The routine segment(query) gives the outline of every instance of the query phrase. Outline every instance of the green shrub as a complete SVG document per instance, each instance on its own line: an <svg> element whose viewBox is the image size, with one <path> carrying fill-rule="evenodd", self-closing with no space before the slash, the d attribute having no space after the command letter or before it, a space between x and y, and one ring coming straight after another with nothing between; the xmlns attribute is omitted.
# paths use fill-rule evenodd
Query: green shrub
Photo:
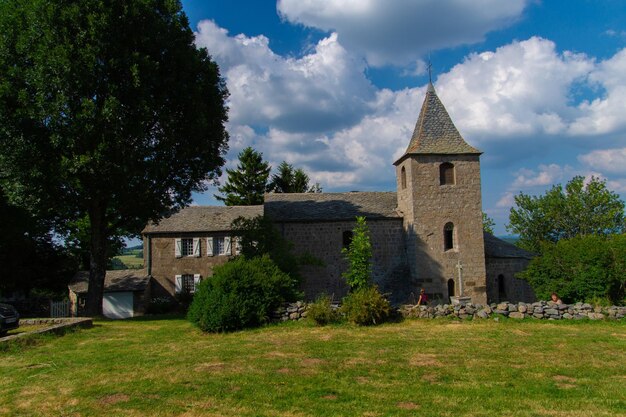
<svg viewBox="0 0 626 417"><path fill-rule="evenodd" d="M346 282L352 290L364 288L370 285L371 269L372 248L370 240L370 234L365 217L358 216L356 219L356 225L353 230L353 234L349 247L341 249L348 264L348 269L342 275Z"/></svg>
<svg viewBox="0 0 626 417"><path fill-rule="evenodd" d="M252 259L239 257L223 265L215 267L213 276L204 280L199 284L188 312L188 319L205 331L212 332L232 331L248 327L255 327L268 321L269 315L285 301L294 301L300 295L297 290L297 281L279 269L269 257L265 256Z"/></svg>
<svg viewBox="0 0 626 417"><path fill-rule="evenodd" d="M361 288L352 292L343 299L343 303L341 311L349 322L359 325L370 325L381 324L389 318L391 308L388 300L379 292L377 288L372 286L372 287Z"/></svg>
<svg viewBox="0 0 626 417"><path fill-rule="evenodd" d="M172 312L176 308L175 304L171 298L167 297L157 297L151 299L147 307L147 314L163 314Z"/></svg>
<svg viewBox="0 0 626 417"><path fill-rule="evenodd" d="M308 305L307 312L307 317L312 320L318 325L322 326L331 323L340 322L341 316L338 310L332 307L332 300L327 294L322 294L317 298L315 302Z"/></svg>
<svg viewBox="0 0 626 417"><path fill-rule="evenodd" d="M605 236L589 235L576 237L569 239L562 239L555 244L549 243L543 243L541 247L541 256L535 257L530 263L527 269L517 276L528 281L539 299L549 299L551 292L556 292L565 303L583 302L592 302L603 299L608 300L609 305L620 303L624 299L626 282L624 275L626 268L626 235L617 235Z"/></svg>

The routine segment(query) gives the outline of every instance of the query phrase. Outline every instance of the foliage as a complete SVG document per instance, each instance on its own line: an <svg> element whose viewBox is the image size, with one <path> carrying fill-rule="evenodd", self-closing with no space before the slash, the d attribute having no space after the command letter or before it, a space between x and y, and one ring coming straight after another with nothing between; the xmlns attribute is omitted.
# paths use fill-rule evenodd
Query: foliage
<svg viewBox="0 0 626 417"><path fill-rule="evenodd" d="M488 216L484 211L482 214L482 218L483 230L491 234L494 234L494 230L495 224L494 220Z"/></svg>
<svg viewBox="0 0 626 417"><path fill-rule="evenodd" d="M230 206L240 205L245 206L263 204L266 187L267 182L271 168L267 162L263 160L262 153L255 151L252 147L247 147L238 154L239 163L236 169L226 169L228 177L225 184L217 190L224 195L214 195L218 200L223 201L225 205Z"/></svg>
<svg viewBox="0 0 626 417"><path fill-rule="evenodd" d="M373 325L380 324L388 319L391 311L390 303L378 290L375 286L357 288L345 297L344 297L341 311L349 322L359 325Z"/></svg>
<svg viewBox="0 0 626 417"><path fill-rule="evenodd" d="M323 192L319 184L309 185L310 177L300 168L296 169L285 161L283 161L278 168L278 173L274 174L267 188L269 192L282 193L292 193Z"/></svg>
<svg viewBox="0 0 626 417"><path fill-rule="evenodd" d="M227 110L224 104L227 92L217 66L204 49L196 47L193 33L179 1L133 0L64 2L9 0L0 2L0 179L12 202L51 220L56 234L65 235L71 231L71 222L89 218L90 282L87 302L90 315L100 313L105 270L109 238L137 234L149 220L156 220L190 203L192 192L205 190L209 181L220 177L228 137L223 124L227 121Z"/></svg>
<svg viewBox="0 0 626 417"><path fill-rule="evenodd" d="M577 176L567 183L564 190L560 184L554 186L542 196L531 196L521 193L515 197L515 207L511 208L509 220L508 230L520 236L519 246L537 253L541 248L541 242L555 242L577 236L617 234L626 232L626 226L624 212L624 203L620 200L618 195L606 188L606 182L594 177L585 185L585 179L581 176Z"/></svg>
<svg viewBox="0 0 626 417"><path fill-rule="evenodd" d="M611 303L618 303L623 302L625 292L626 280L624 273L626 269L626 235L612 235L608 236L589 235L563 239L556 243L541 243L542 256L534 258L530 263L527 269L518 275L529 282L539 299L549 299L552 292L556 292L566 304L581 301L596 301L600 299L609 299Z"/></svg>
<svg viewBox="0 0 626 417"><path fill-rule="evenodd" d="M170 297L156 297L151 299L147 307L147 314L162 314L169 313L175 310L176 306Z"/></svg>
<svg viewBox="0 0 626 417"><path fill-rule="evenodd" d="M320 265L321 261L308 254L295 255L293 252L293 244L284 238L274 225L270 218L262 216L257 216L253 218L249 218L238 217L232 224L233 235L239 237L240 252L245 258L250 259L263 256L267 254L280 269L299 282L301 278L299 270L302 265Z"/></svg>
<svg viewBox="0 0 626 417"><path fill-rule="evenodd" d="M341 317L338 309L332 307L332 298L326 294L319 295L315 301L315 302L308 304L307 311L307 317L312 320L318 325L322 326L340 321Z"/></svg>
<svg viewBox="0 0 626 417"><path fill-rule="evenodd" d="M269 315L285 301L293 301L298 297L297 287L298 283L287 274L281 271L267 255L259 258L249 259L239 257L223 265L215 267L213 276L202 281L198 286L188 313L188 319L205 331L212 332L232 331L248 327L254 327L267 322Z"/></svg>
<svg viewBox="0 0 626 417"><path fill-rule="evenodd" d="M5 294L16 291L28 295L36 291L44 291L49 290L55 293L62 291L66 293L69 278L73 276L77 268L77 264L66 249L55 243L46 223L21 207L17 207L9 203L0 186L0 294Z"/></svg>
<svg viewBox="0 0 626 417"><path fill-rule="evenodd" d="M342 252L348 262L348 270L342 274L351 290L356 290L367 287L370 283L371 273L371 267L372 249L370 239L370 234L365 217L360 216L356 218L356 225L353 231L353 236L348 248L343 248Z"/></svg>

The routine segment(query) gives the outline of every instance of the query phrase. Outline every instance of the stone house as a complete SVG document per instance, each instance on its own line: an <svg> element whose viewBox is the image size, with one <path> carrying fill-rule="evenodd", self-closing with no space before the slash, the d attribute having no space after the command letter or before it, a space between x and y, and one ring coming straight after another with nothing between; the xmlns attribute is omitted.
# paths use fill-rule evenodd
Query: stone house
<svg viewBox="0 0 626 417"><path fill-rule="evenodd" d="M270 218L284 237L293 243L296 253L308 253L323 261L323 266L306 266L302 269L304 297L312 299L322 292L340 298L348 291L340 274L347 268L340 249L349 244L356 216L365 216L370 230L373 249L373 279L384 293L388 293L394 303L413 302L421 287L436 302L447 303L450 296L468 295L474 303L501 301L503 297L510 301L533 301L534 295L526 282L513 277L526 266L532 255L491 235L483 233L480 169L480 151L468 144L457 130L430 83L413 134L405 152L395 163L397 192L376 192L265 194L264 205L243 207L189 207L157 224L150 224L143 230L144 252L148 275L154 279L154 295L173 295L184 290L193 291L199 280L211 277L213 267L223 263L236 254L236 241L232 238L231 221L240 216L248 218L264 215Z"/></svg>

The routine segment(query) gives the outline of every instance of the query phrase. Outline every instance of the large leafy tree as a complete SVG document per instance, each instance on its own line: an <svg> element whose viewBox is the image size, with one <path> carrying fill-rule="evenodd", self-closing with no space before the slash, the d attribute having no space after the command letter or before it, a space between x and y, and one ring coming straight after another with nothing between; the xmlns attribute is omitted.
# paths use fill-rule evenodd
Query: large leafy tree
<svg viewBox="0 0 626 417"><path fill-rule="evenodd" d="M309 176L300 168L295 169L293 166L284 161L278 166L278 172L272 176L270 183L268 185L268 191L278 193L295 193L318 192L322 191L321 187L317 183L312 185L309 184L310 180Z"/></svg>
<svg viewBox="0 0 626 417"><path fill-rule="evenodd" d="M214 195L218 200L223 201L225 205L229 206L242 205L246 206L263 204L266 186L271 168L267 162L263 160L262 153L255 151L252 147L247 147L238 154L239 163L236 169L227 169L227 179L225 184L217 189L224 195Z"/></svg>
<svg viewBox="0 0 626 417"><path fill-rule="evenodd" d="M534 257L528 268L518 275L529 282L540 299L549 299L551 293L555 290L566 303L581 301L594 302L603 301L617 304L623 302L626 289L626 278L624 274L626 267L626 234L605 236L597 235L578 236L573 238L560 240L556 243L541 243L541 250L542 256Z"/></svg>
<svg viewBox="0 0 626 417"><path fill-rule="evenodd" d="M515 207L511 208L507 230L520 236L518 243L521 247L532 251L541 252L541 242L553 242L578 236L619 234L626 230L624 212L624 202L620 200L619 196L607 188L605 182L594 177L586 184L584 177L576 176L563 187L557 184L541 196L532 196L521 193L515 197Z"/></svg>
<svg viewBox="0 0 626 417"><path fill-rule="evenodd" d="M86 220L89 231L90 273L87 306L88 314L100 314L108 244L115 234L137 234L148 220L156 220L190 203L192 192L204 190L207 183L220 175L228 137L224 127L227 117L224 101L228 93L217 67L205 50L195 48L193 35L179 0L85 0L78 2L43 0L5 0L0 3L0 179L11 201L49 218L57 233L67 233L69 223Z"/></svg>

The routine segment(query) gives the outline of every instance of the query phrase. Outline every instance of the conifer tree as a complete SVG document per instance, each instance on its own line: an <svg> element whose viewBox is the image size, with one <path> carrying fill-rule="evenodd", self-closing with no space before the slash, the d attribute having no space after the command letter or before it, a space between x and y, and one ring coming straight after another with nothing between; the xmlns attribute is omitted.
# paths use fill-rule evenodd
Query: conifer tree
<svg viewBox="0 0 626 417"><path fill-rule="evenodd" d="M264 161L262 153L255 151L252 147L247 147L239 153L239 163L236 170L226 169L228 177L226 182L223 187L217 188L223 195L214 195L217 199L224 202L226 206L242 205L246 206L263 204L266 187L271 168L268 163Z"/></svg>
<svg viewBox="0 0 626 417"><path fill-rule="evenodd" d="M351 241L348 247L341 249L348 263L348 269L342 275L352 292L370 286L372 249L369 230L365 217L359 216L356 219L356 225L354 229Z"/></svg>
<svg viewBox="0 0 626 417"><path fill-rule="evenodd" d="M322 191L321 187L317 183L312 186L309 185L310 177L300 168L296 169L285 161L283 161L278 168L278 172L272 176L271 182L268 186L268 191L278 193L295 193L318 192Z"/></svg>

